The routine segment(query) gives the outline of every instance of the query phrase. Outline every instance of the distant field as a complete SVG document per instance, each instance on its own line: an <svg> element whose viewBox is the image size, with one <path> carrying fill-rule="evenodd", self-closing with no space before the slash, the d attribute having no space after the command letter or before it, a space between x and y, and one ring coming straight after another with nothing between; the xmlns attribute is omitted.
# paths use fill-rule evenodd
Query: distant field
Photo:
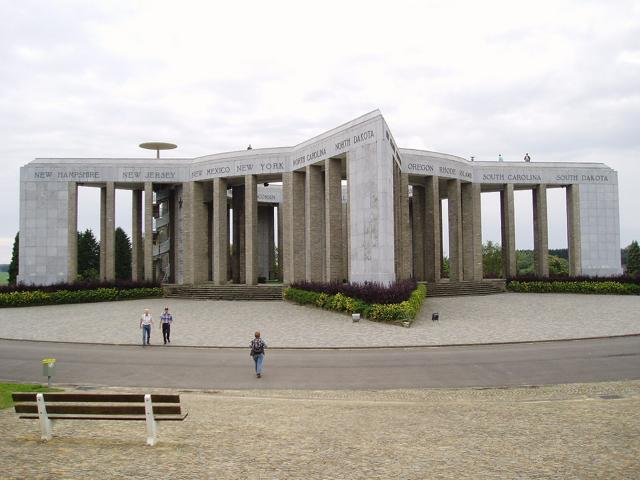
<svg viewBox="0 0 640 480"><path fill-rule="evenodd" d="M0 272L0 285L6 285L8 282L9 273L7 272Z"/></svg>

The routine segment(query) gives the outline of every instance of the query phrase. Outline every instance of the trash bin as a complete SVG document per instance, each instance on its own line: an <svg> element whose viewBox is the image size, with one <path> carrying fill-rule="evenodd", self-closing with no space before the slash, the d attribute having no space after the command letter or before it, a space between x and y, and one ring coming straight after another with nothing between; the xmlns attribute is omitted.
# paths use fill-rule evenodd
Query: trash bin
<svg viewBox="0 0 640 480"><path fill-rule="evenodd" d="M47 358L42 360L43 375L47 377L52 377L54 373L56 360L51 358Z"/></svg>

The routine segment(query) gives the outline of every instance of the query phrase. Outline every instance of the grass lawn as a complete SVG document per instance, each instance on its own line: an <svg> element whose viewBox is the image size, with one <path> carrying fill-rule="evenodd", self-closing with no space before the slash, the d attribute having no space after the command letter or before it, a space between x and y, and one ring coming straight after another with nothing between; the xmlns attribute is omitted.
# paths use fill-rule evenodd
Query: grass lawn
<svg viewBox="0 0 640 480"><path fill-rule="evenodd" d="M0 272L0 286L5 285L7 285L9 276L9 273L7 272Z"/></svg>
<svg viewBox="0 0 640 480"><path fill-rule="evenodd" d="M62 391L61 389L53 388L50 389L45 386L38 384L28 384L6 383L0 383L0 409L8 408L14 406L11 397L11 393L16 392L43 392Z"/></svg>

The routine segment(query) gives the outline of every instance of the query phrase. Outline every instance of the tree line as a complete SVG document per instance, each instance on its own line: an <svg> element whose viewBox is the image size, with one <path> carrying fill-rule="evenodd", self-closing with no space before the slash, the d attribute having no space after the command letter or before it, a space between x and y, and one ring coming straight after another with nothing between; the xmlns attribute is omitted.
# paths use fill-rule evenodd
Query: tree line
<svg viewBox="0 0 640 480"><path fill-rule="evenodd" d="M90 281L99 280L100 268L100 243L95 237L91 229L87 229L82 232L77 232L77 280L82 281ZM115 274L117 280L130 280L132 276L131 264L132 250L130 238L122 228L118 227L115 231ZM8 269L9 273L8 284L15 284L17 279L19 259L19 231L15 237L12 254L12 259Z"/></svg>
<svg viewBox="0 0 640 480"><path fill-rule="evenodd" d="M91 229L78 233L78 280L83 281L98 280L100 268L100 243L95 237ZM132 276L131 267L131 260L132 252L130 239L124 230L118 226L115 232L115 266L116 280L130 280ZM488 241L483 246L483 270L485 278L498 278L502 276L502 251L499 243ZM633 276L640 276L640 245L634 240L631 244L621 250L621 257L623 269L626 274ZM549 273L556 276L569 275L568 249L549 249ZM516 250L517 275L527 275L535 273L533 250ZM18 272L19 238L19 231L14 240L11 262L8 267L9 277L8 284L15 284ZM444 257L443 265L444 274L448 277L448 258ZM144 247L143 241L140 248Z"/></svg>

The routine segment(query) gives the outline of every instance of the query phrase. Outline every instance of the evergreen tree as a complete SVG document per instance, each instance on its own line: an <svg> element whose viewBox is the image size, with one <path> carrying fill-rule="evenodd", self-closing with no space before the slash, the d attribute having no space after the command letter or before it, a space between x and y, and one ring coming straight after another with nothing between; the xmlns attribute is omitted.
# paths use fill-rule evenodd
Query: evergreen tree
<svg viewBox="0 0 640 480"><path fill-rule="evenodd" d="M627 248L627 258L626 273L633 276L640 276L640 247L637 241L634 240Z"/></svg>
<svg viewBox="0 0 640 480"><path fill-rule="evenodd" d="M9 266L9 276L8 283L11 285L15 285L17 281L17 277L19 272L19 232L17 232L14 242L11 262Z"/></svg>
<svg viewBox="0 0 640 480"><path fill-rule="evenodd" d="M100 252L99 244L90 228L82 232L78 232L78 277L82 280L95 280L99 278Z"/></svg>
<svg viewBox="0 0 640 480"><path fill-rule="evenodd" d="M131 264L132 254L131 243L129 238L122 228L118 227L115 232L115 261L116 279L121 280L130 280L132 277Z"/></svg>
<svg viewBox="0 0 640 480"><path fill-rule="evenodd" d="M489 240L482 248L483 262L483 273L486 278L499 278L502 274L502 253L500 245Z"/></svg>
<svg viewBox="0 0 640 480"><path fill-rule="evenodd" d="M569 276L569 265L568 260L561 257L549 254L549 271L550 275L561 276Z"/></svg>

